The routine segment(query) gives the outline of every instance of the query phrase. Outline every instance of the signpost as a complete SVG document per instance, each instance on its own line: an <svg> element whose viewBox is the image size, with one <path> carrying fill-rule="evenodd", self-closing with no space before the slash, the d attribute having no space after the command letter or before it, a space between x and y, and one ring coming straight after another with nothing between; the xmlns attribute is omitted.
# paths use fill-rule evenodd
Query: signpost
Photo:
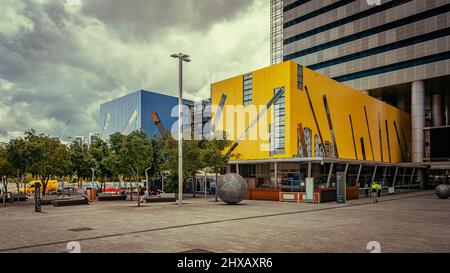
<svg viewBox="0 0 450 273"><path fill-rule="evenodd" d="M309 202L310 201L314 200L314 179L312 177L308 177L305 179L306 183L306 198Z"/></svg>
<svg viewBox="0 0 450 273"><path fill-rule="evenodd" d="M140 195L141 193L141 186L139 185L137 190L138 194L137 195L138 203L138 207L142 206L141 205L141 201L140 203L141 199L140 201L141 197ZM147 180L147 186L148 184L148 178Z"/></svg>
<svg viewBox="0 0 450 273"><path fill-rule="evenodd" d="M35 191L34 195L35 199L35 212L41 212L41 204L40 187L40 183L35 183Z"/></svg>
<svg viewBox="0 0 450 273"><path fill-rule="evenodd" d="M344 204L346 201L346 173L344 172L337 172L336 176L337 180L336 185L336 195L337 193L336 199L337 203Z"/></svg>

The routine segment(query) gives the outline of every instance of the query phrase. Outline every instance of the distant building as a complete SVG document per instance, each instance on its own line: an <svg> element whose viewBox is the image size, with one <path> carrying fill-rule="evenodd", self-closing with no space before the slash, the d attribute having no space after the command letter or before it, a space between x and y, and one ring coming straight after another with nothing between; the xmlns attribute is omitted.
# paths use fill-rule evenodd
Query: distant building
<svg viewBox="0 0 450 273"><path fill-rule="evenodd" d="M89 145L91 145L95 143L96 143L97 140L100 139L100 134L98 133L90 133L89 136Z"/></svg>
<svg viewBox="0 0 450 273"><path fill-rule="evenodd" d="M210 127L208 123L211 119L211 98L200 101L197 101L190 105L191 111L191 117L192 131L198 136L204 136L210 133Z"/></svg>
<svg viewBox="0 0 450 273"><path fill-rule="evenodd" d="M139 130L143 131L150 137L157 136L161 136L161 131L166 130L171 131L177 128L176 125L178 114L178 99L179 98L150 91L140 90L107 102L100 105L100 139L106 139L111 135L118 132L126 135L134 131ZM189 118L185 119L185 122L190 124L190 128L194 128L194 121L193 112L194 106L199 104L189 100L184 100L184 104L187 108L186 110L189 114ZM209 102L205 100L202 104L201 111L211 108L204 106ZM211 118L202 120L202 126Z"/></svg>
<svg viewBox="0 0 450 273"><path fill-rule="evenodd" d="M86 140L84 136L75 136L74 141L75 142L79 144L80 145L88 144L86 142Z"/></svg>

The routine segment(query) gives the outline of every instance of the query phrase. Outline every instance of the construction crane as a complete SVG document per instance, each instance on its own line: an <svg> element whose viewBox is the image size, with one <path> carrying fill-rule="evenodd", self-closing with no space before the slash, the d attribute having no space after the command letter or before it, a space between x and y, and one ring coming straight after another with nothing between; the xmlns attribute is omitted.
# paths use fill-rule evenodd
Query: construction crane
<svg viewBox="0 0 450 273"><path fill-rule="evenodd" d="M67 129L70 123L70 120L66 120L68 121L66 122L64 127L60 136L60 140L63 140L64 137Z"/></svg>
<svg viewBox="0 0 450 273"><path fill-rule="evenodd" d="M161 136L162 138L167 131L167 130L162 123L157 113L155 112L151 112L151 117L157 127L159 132Z"/></svg>

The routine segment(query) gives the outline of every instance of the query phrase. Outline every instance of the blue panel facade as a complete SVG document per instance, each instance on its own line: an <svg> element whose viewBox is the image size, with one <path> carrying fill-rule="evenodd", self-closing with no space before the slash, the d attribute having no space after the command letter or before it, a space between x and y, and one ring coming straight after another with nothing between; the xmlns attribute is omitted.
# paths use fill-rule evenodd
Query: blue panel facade
<svg viewBox="0 0 450 273"><path fill-rule="evenodd" d="M105 103L100 106L100 115L99 128L103 139L107 139L112 133L120 132L128 134L136 130L142 130L150 137L156 136L160 137L160 133L151 116L151 112L156 112L165 128L170 130L177 120L178 104L178 98L144 90L141 90ZM193 103L185 99L184 104L191 104ZM172 110L174 110L174 115L172 118Z"/></svg>
<svg viewBox="0 0 450 273"><path fill-rule="evenodd" d="M166 129L170 130L172 126L177 120L178 98L170 96L150 92L142 91L142 113L141 111L142 128L141 129L150 137L154 136L152 135L160 136L158 129L151 117L151 112L156 112L160 118L161 122ZM175 113L174 117L171 117L172 109L175 108Z"/></svg>
<svg viewBox="0 0 450 273"><path fill-rule="evenodd" d="M141 129L141 93L138 91L105 103L100 105L100 111L99 130L103 139L107 139L112 133L120 132L127 134L135 130Z"/></svg>

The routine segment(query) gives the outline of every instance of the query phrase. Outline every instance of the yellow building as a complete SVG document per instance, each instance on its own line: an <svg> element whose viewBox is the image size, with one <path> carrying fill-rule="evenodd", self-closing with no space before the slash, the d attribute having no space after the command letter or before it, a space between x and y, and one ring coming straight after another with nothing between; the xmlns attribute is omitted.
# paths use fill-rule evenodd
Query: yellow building
<svg viewBox="0 0 450 273"><path fill-rule="evenodd" d="M318 157L351 159L384 162L408 162L410 147L410 115L394 107L333 80L307 68L302 67L293 62L289 61L225 80L212 84L212 105L220 105L222 97L226 96L222 114L213 116L213 120L217 119L216 131L226 131L232 140L237 141L257 116L280 90L281 95L259 118L257 123L250 129L233 152L240 155L238 159L258 159L304 157Z"/></svg>
<svg viewBox="0 0 450 273"><path fill-rule="evenodd" d="M278 200L278 193L288 191L304 191L306 178L314 178L314 189L336 186L337 172L344 172L347 185L355 188L353 195L358 196L358 190L362 190L376 180L382 182L386 190L393 187L418 187L420 178L418 174L424 166L410 163L411 139L411 118L409 114L394 107L293 62L288 61L211 84L212 110L212 129L217 132L224 131L234 144L227 152L238 156L230 161L228 171L240 173L246 178L251 189L267 189L274 192L256 199Z"/></svg>

